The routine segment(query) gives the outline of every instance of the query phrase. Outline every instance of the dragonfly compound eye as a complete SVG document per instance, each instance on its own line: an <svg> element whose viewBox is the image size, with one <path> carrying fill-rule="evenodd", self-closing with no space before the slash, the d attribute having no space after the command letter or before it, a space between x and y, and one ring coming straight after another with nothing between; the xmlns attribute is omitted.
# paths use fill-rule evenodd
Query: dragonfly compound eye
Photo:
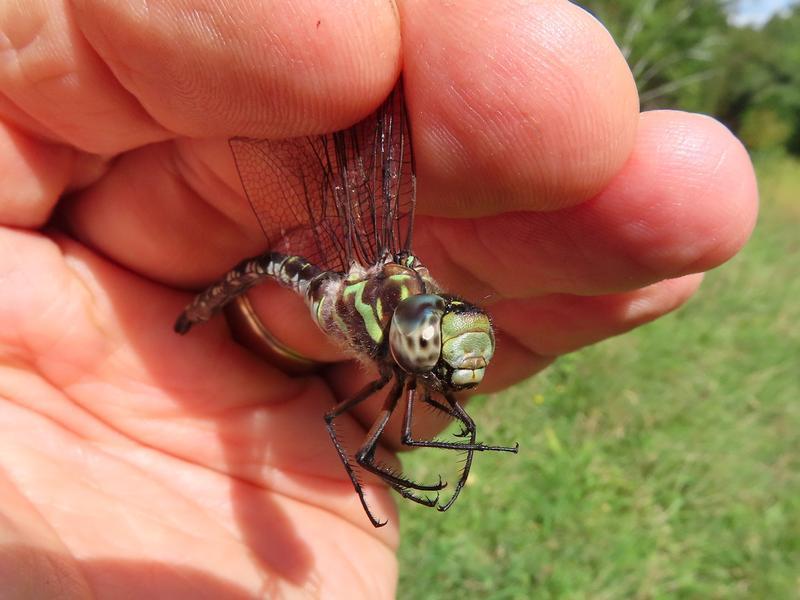
<svg viewBox="0 0 800 600"><path fill-rule="evenodd" d="M389 336L389 345L393 358L401 368L408 372L419 373L430 371L438 362L442 347L441 321L445 308L445 302L439 295L421 294L408 297L399 303L393 314Z"/></svg>
<svg viewBox="0 0 800 600"><path fill-rule="evenodd" d="M493 332L489 318L481 309L463 304L468 307L464 310L449 311L442 317L442 359L452 371L449 377L449 382L452 386L461 388L474 387L482 381L486 367L493 356L495 344ZM460 301L453 304L462 304Z"/></svg>

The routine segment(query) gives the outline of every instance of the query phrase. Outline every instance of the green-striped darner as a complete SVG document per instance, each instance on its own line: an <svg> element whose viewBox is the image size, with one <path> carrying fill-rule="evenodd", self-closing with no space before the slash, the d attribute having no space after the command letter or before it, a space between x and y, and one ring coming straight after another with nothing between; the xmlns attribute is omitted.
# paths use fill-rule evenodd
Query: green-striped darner
<svg viewBox="0 0 800 600"><path fill-rule="evenodd" d="M243 261L188 305L174 326L177 333L186 333L193 324L208 320L227 303L257 283L271 278L303 295L319 328L348 348L358 358L375 362L380 376L354 396L339 403L325 415L328 432L372 525L383 525L370 510L355 469L333 426L336 418L391 384L380 414L353 458L359 466L374 474L407 499L444 511L451 507L467 480L475 451L517 452L517 447L488 446L476 441L476 425L455 398L454 392L475 387L481 380L494 352L494 335L488 315L480 308L454 295L444 293L411 250L416 184L409 125L401 83L373 115L347 130L321 136L278 141L232 138L231 146L243 187L270 245L267 253ZM420 484L376 462L375 453L380 435L403 397L405 410L401 443L405 445L464 451L467 457L451 497L439 505L439 492L447 483ZM415 439L412 430L414 405L421 401L461 423L457 442Z"/></svg>

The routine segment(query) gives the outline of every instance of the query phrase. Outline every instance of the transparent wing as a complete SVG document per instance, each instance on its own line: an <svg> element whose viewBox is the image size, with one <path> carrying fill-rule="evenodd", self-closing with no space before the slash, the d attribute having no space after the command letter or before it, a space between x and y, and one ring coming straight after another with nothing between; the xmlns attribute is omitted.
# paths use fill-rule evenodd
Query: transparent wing
<svg viewBox="0 0 800 600"><path fill-rule="evenodd" d="M249 138L233 138L230 143L244 190L268 241L270 250L304 257L324 270L346 271L354 260L368 267L382 259L384 255L410 249L416 186L410 132L401 83L373 115L346 130L320 136L275 141Z"/></svg>

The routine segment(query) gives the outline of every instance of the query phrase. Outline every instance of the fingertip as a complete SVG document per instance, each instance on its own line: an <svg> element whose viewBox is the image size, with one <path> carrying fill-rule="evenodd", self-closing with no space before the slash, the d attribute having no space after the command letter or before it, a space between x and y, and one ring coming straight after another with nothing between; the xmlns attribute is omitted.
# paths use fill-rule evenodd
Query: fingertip
<svg viewBox="0 0 800 600"><path fill-rule="evenodd" d="M532 3L461 1L457 7L436 3L412 2L403 4L405 69L419 174L421 203L428 197L436 200L422 207L428 214L475 216L514 210L551 210L578 204L602 190L625 163L633 147L638 119L638 95L630 70L611 36L589 13L567 2L552 0Z"/></svg>
<svg viewBox="0 0 800 600"><path fill-rule="evenodd" d="M636 149L619 182L610 186L602 196L618 195L631 202L630 222L642 224L640 234L645 237L636 243L638 260L656 272L671 277L703 271L716 267L733 257L747 242L755 225L758 209L758 190L754 169L748 153L740 141L720 121L704 115L674 111L655 111L642 114Z"/></svg>

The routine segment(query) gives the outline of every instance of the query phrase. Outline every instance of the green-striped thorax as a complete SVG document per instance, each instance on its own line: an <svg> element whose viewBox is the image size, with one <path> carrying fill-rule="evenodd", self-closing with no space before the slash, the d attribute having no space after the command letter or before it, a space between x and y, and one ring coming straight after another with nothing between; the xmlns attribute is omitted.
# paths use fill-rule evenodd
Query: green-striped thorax
<svg viewBox="0 0 800 600"><path fill-rule="evenodd" d="M389 345L393 358L401 368L408 372L426 376L435 387L453 389L464 389L474 387L482 381L487 366L493 356L495 344L490 320L483 310L462 300L447 296L420 294L405 298L397 305L392 318L389 335Z"/></svg>

